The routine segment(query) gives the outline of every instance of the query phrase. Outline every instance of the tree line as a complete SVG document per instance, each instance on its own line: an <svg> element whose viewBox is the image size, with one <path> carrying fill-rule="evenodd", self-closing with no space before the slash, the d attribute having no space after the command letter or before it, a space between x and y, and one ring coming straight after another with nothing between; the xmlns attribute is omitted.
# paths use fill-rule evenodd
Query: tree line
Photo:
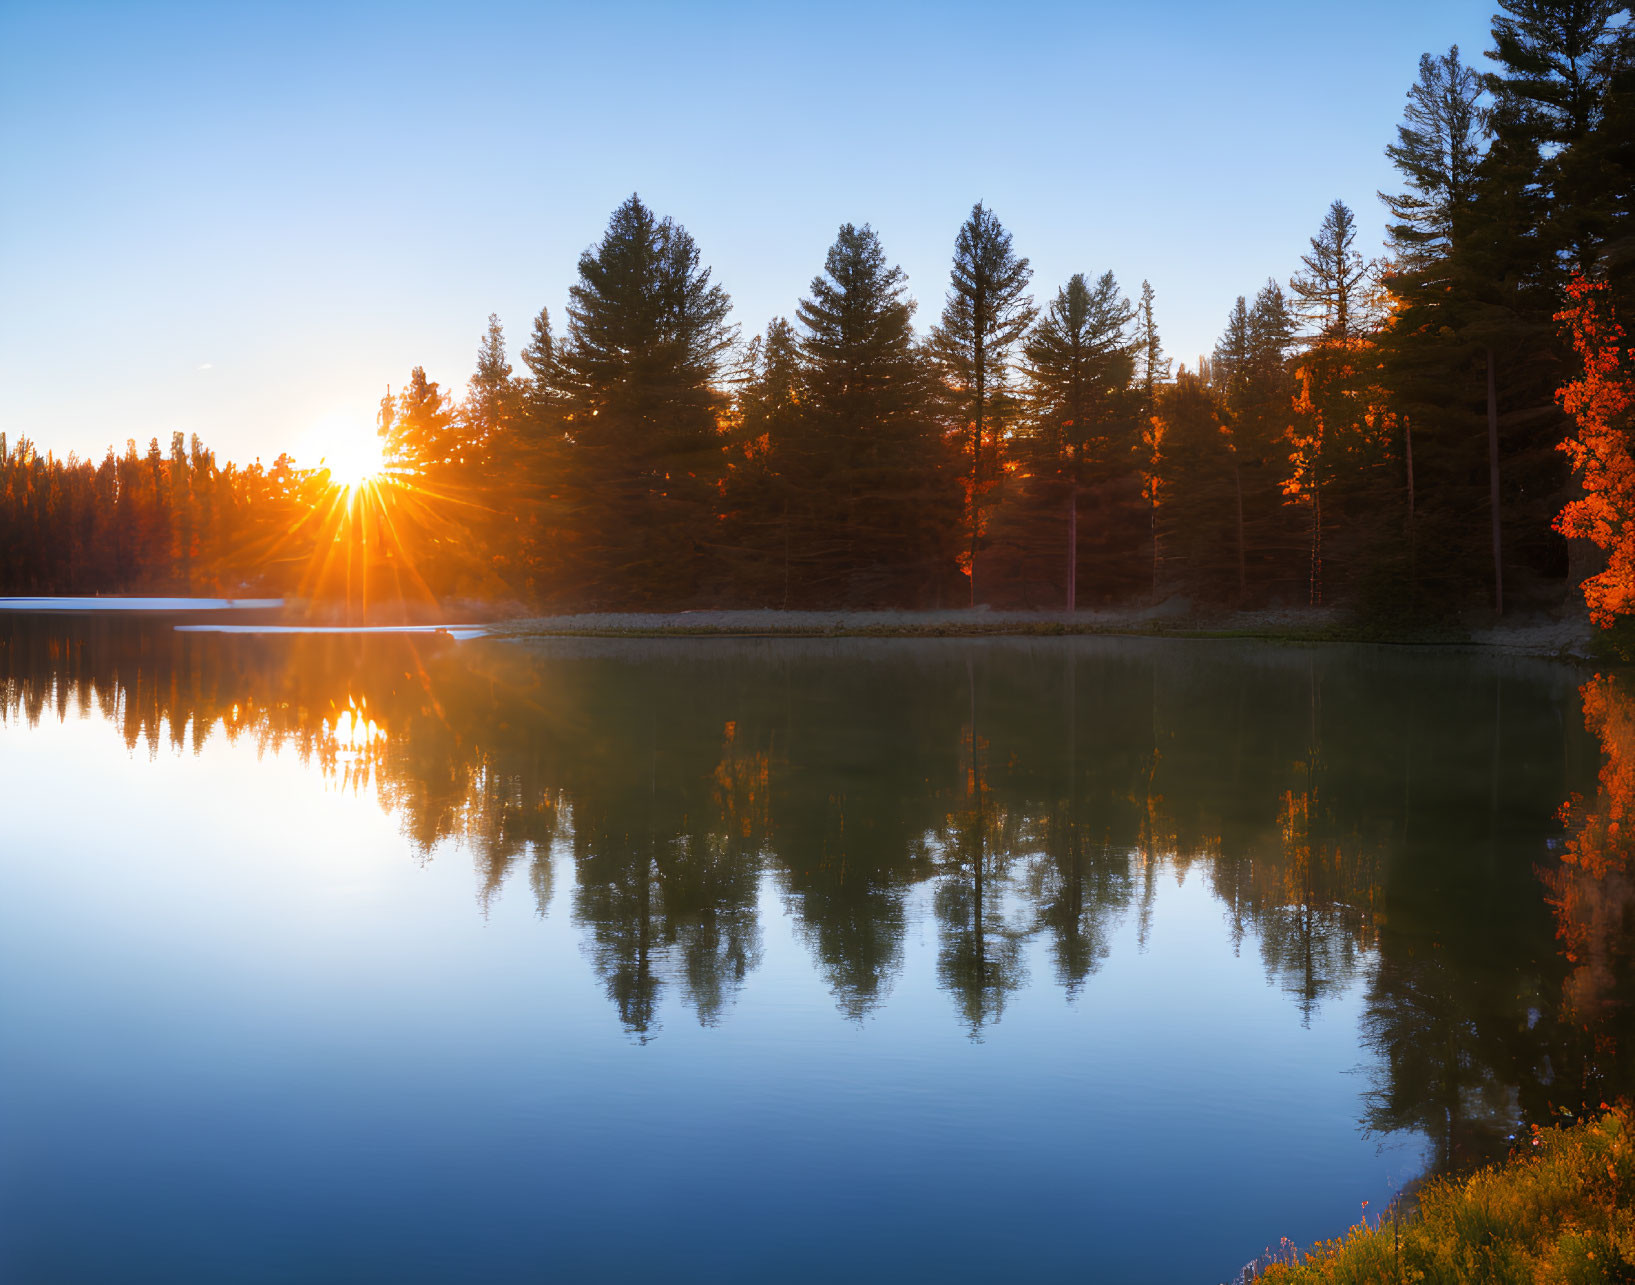
<svg viewBox="0 0 1635 1285"><path fill-rule="evenodd" d="M1400 175L1383 256L1364 255L1352 207L1334 200L1286 281L1270 280L1237 299L1212 354L1171 374L1149 284L1128 292L1109 271L1078 273L1043 295L996 213L979 201L957 233L944 307L921 336L903 275L870 225L844 224L801 301L745 342L694 238L632 195L581 259L560 328L542 308L513 367L502 323L492 316L462 401L417 369L378 412L389 468L378 482L338 501L322 470L222 466L196 442L88 463L0 443L0 590L90 592L244 586L324 597L369 584L373 597L484 598L569 608L957 606L976 603L1050 610L1180 595L1230 605L1346 603L1372 613L1423 616L1487 605L1554 603L1594 566L1566 537L1586 537L1619 558L1617 533L1560 514L1571 502L1608 494L1582 456L1558 448L1584 425L1557 397L1585 374L1583 347L1558 316L1588 288L1607 327L1630 310L1635 144L1635 40L1625 6L1609 0L1506 0L1493 22L1492 70L1479 74L1455 49L1423 56L1389 154ZM1628 405L1613 416L1613 447L1627 427ZM1635 385L1615 340L1620 388ZM1608 501L1635 521L1635 502Z"/></svg>

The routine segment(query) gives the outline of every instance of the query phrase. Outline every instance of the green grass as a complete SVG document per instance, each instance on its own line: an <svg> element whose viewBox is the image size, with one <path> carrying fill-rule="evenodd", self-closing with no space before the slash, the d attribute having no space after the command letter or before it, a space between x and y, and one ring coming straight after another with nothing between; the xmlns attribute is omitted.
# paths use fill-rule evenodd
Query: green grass
<svg viewBox="0 0 1635 1285"><path fill-rule="evenodd" d="M1420 1190L1416 1209L1400 1218L1360 1223L1345 1237L1317 1245L1300 1265L1272 1265L1257 1279L1278 1285L1305 1285L1309 1282L1421 1282L1436 1285L1635 1282L1635 1115L1627 1101L1597 1117L1566 1128L1537 1131L1509 1161L1462 1178L1433 1181Z"/></svg>

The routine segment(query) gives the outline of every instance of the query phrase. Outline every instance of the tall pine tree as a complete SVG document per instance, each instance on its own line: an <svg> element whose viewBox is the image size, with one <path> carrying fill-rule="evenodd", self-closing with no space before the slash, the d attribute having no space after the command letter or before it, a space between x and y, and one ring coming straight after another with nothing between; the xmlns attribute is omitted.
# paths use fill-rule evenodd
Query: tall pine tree
<svg viewBox="0 0 1635 1285"><path fill-rule="evenodd" d="M843 224L807 297L800 304L803 410L783 442L773 444L786 455L782 468L796 494L792 534L804 561L798 594L804 601L856 605L946 605L958 526L958 502L951 459L934 419L929 364L915 342L902 270L888 264L878 237L868 225Z"/></svg>
<svg viewBox="0 0 1635 1285"><path fill-rule="evenodd" d="M669 218L659 219L634 194L613 212L604 237L580 257L578 281L571 287L567 333L555 356L568 439L563 472L563 592L584 605L673 606L694 603L711 590L717 486L724 468L720 424L727 402L717 383L735 334L728 323L730 300L705 267L692 236Z"/></svg>
<svg viewBox="0 0 1635 1285"><path fill-rule="evenodd" d="M970 457L968 505L970 593L972 606L977 600L977 556L981 537L984 493L1000 475L999 435L992 422L995 401L1003 394L1009 371L1011 353L1036 314L1026 289L1032 274L1027 260L1014 254L1011 236L991 211L978 201L957 235L949 290L940 324L933 328L930 344L940 363L958 426L970 439Z"/></svg>

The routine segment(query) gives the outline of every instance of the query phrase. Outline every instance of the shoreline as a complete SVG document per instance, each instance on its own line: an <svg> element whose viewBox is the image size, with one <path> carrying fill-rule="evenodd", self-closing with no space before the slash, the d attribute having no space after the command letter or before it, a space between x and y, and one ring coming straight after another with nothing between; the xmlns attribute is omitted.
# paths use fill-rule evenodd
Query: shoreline
<svg viewBox="0 0 1635 1285"><path fill-rule="evenodd" d="M483 625L483 637L513 641L565 637L592 638L956 638L1110 636L1210 639L1243 639L1301 644L1334 643L1481 648L1514 654L1583 661L1595 658L1595 630L1588 621L1535 617L1479 627L1388 629L1357 621L1333 610L1269 610L1203 615L1161 606L1154 609L1060 613L997 611L978 609L923 611L831 611L701 610L677 612L578 613L504 619Z"/></svg>
<svg viewBox="0 0 1635 1285"><path fill-rule="evenodd" d="M335 613L284 600L134 597L101 598L0 598L0 615L192 617L173 627L186 632L297 634L448 634L460 641L483 637L516 642L557 638L604 639L938 639L1112 637L1258 641L1296 645L1342 643L1408 647L1466 648L1579 662L1614 662L1599 643L1600 632L1588 620L1540 613L1498 621L1402 627L1360 619L1334 608L1271 608L1247 611L1199 612L1179 599L1152 607L1060 612L1010 611L976 608L928 610L823 610L701 609L666 612L574 612L524 616L514 605L459 601L447 604L443 621L429 605L416 612L380 607L349 623Z"/></svg>

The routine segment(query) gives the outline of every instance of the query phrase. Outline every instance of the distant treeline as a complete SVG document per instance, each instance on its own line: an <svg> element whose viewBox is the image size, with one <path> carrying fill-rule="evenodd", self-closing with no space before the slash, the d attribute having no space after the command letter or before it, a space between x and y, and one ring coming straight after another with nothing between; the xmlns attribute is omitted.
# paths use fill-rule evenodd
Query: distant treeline
<svg viewBox="0 0 1635 1285"><path fill-rule="evenodd" d="M194 440L89 462L42 457L25 442L0 447L0 591L62 592L254 588L351 599L483 597L558 607L1087 605L1171 595L1235 604L1347 603L1374 612L1429 614L1485 603L1559 601L1570 575L1558 514L1579 491L1562 444L1572 426L1556 395L1584 369L1559 319L1575 280L1592 284L1601 318L1631 315L1631 203L1635 198L1635 39L1625 6L1605 0L1510 0L1493 20L1493 72L1478 76L1456 49L1423 58L1389 154L1400 172L1384 259L1360 252L1352 209L1335 200L1291 277L1240 296L1212 355L1172 376L1145 281L1132 299L1109 272L1078 274L1042 298L997 216L980 202L958 232L945 307L924 338L914 332L905 279L869 226L844 225L796 312L744 343L692 237L632 195L580 261L560 335L542 308L514 370L499 319L491 317L465 401L457 403L420 369L379 410L390 469L377 484L344 492L282 457L271 469L222 467Z"/></svg>

